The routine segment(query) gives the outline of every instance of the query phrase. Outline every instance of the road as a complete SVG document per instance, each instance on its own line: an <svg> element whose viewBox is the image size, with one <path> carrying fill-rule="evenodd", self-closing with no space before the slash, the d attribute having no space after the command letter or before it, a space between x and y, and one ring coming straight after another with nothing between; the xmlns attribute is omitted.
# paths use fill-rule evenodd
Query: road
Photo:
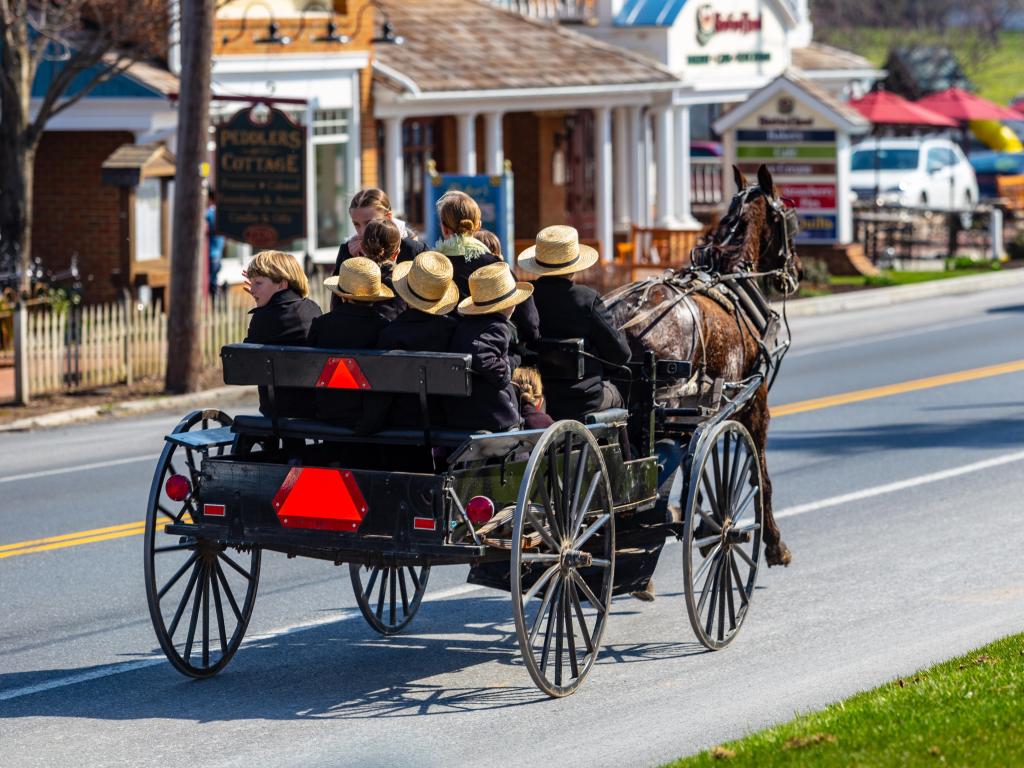
<svg viewBox="0 0 1024 768"><path fill-rule="evenodd" d="M910 303L869 312L793 320L795 346L774 389L769 461L784 535L795 556L790 568L763 570L748 622L731 648L713 654L694 643L684 612L679 544L666 546L656 576L658 599L652 604L617 598L600 661L578 694L555 702L538 694L518 658L507 595L464 585L465 568L435 568L426 602L408 633L388 640L374 635L354 610L347 572L327 564L265 555L259 597L247 641L226 670L210 681L181 678L159 655L147 612L142 577L142 537L132 530L32 544L22 543L140 521L160 437L177 422L174 413L0 437L0 764L5 766L102 765L509 766L535 761L588 766L650 766L791 717L1024 627L1024 505L1024 297L1008 290Z"/></svg>

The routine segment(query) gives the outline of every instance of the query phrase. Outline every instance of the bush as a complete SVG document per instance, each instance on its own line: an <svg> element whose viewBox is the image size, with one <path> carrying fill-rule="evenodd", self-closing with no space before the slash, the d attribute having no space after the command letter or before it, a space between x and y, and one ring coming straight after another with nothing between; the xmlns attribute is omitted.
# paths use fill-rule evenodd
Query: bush
<svg viewBox="0 0 1024 768"><path fill-rule="evenodd" d="M826 262L822 259L812 258L801 259L803 271L803 276L802 283L810 287L827 287L829 284L830 273Z"/></svg>
<svg viewBox="0 0 1024 768"><path fill-rule="evenodd" d="M945 259L945 271L972 270L984 270L988 269L995 270L1001 269L998 260L982 259L976 259L969 256L965 256L961 255Z"/></svg>

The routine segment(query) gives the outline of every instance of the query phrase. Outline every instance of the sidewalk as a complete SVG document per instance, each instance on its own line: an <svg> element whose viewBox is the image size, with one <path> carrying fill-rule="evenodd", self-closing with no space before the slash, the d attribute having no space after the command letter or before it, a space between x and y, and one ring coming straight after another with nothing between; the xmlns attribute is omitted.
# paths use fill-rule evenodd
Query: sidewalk
<svg viewBox="0 0 1024 768"><path fill-rule="evenodd" d="M176 409L182 412L195 407L223 407L247 400L256 400L255 387L217 386L193 394L172 396L154 395L139 397L138 393L84 395L82 399L93 400L87 405L66 410L55 404L56 410L37 413L3 423L4 406L13 396L13 367L0 368L0 433L63 425L108 416L120 416ZM786 310L789 317L824 315L882 307L932 297L973 293L1020 285L1024 299L1024 268L978 275L931 281L912 285L876 288L827 296L793 300L787 303ZM66 403L72 397L58 398Z"/></svg>

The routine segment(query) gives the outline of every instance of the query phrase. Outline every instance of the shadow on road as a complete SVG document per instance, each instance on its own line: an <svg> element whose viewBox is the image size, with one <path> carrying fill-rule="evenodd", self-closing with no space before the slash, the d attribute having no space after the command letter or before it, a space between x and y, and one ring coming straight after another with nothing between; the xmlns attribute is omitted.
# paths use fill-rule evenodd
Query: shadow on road
<svg viewBox="0 0 1024 768"><path fill-rule="evenodd" d="M994 449L1003 447L1018 448L1024 440L1024 415L964 422L930 423L925 422L884 424L852 429L804 430L788 430L775 433L770 436L768 447L769 456L774 451L811 451L830 456L845 456L880 450L910 450L933 448L983 448Z"/></svg>
<svg viewBox="0 0 1024 768"><path fill-rule="evenodd" d="M4 718L45 717L120 720L166 719L197 723L243 720L353 719L431 715L508 708L548 701L533 685L519 655L507 596L446 600L424 604L409 633L388 638L377 636L359 617L244 644L227 668L211 680L188 680L163 663L100 677L104 671L120 665L73 668L54 671L0 674L0 693L76 675L98 674L95 679L3 701ZM666 642L604 646L592 676L600 677L603 667L616 664L652 662L707 653L697 642ZM612 622L621 606L629 609L628 598L616 601Z"/></svg>

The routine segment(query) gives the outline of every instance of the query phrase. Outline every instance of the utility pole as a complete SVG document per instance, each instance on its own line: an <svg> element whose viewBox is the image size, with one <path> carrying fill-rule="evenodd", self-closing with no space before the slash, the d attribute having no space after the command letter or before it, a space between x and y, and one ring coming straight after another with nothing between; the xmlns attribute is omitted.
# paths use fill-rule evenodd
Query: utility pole
<svg viewBox="0 0 1024 768"><path fill-rule="evenodd" d="M180 22L182 66L180 76L177 140L177 169L175 181L170 294L168 320L168 353L165 386L169 392L181 393L198 391L201 361L200 330L203 289L201 256L203 252L204 194L201 168L207 157L212 46L214 19L214 0L180 0L181 16Z"/></svg>

